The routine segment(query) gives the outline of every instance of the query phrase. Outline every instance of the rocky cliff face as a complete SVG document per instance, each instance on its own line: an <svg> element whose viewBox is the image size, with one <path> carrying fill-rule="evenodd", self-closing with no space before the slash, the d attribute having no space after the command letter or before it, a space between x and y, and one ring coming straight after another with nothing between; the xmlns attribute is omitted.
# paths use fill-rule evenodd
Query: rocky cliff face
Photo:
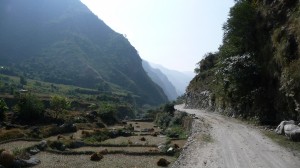
<svg viewBox="0 0 300 168"><path fill-rule="evenodd" d="M224 27L224 36L223 43L213 58L210 53L199 63L199 67L195 70L199 73L190 83L186 92L186 105L190 107L216 109L225 112L230 115L237 115L247 118L258 118L260 122L268 123L277 122L282 119L288 119L300 120L300 23L300 5L299 0L266 0L262 1L254 0L238 0L230 11L229 18Z"/></svg>

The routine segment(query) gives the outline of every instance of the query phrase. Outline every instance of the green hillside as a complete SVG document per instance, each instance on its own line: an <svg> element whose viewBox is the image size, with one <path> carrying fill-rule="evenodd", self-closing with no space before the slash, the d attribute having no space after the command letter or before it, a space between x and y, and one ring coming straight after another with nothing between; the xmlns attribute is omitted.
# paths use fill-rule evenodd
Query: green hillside
<svg viewBox="0 0 300 168"><path fill-rule="evenodd" d="M142 61L136 50L123 35L115 32L96 16L84 5L78 0L28 0L24 1L20 0L2 0L0 3L0 65L4 67L2 73L10 75L23 76L30 79L35 79L53 83L72 85L108 92L115 88L114 85L129 93L136 95L136 102L141 105L146 104L155 105L167 101L167 98L160 87L153 83L142 68Z"/></svg>
<svg viewBox="0 0 300 168"><path fill-rule="evenodd" d="M207 108L222 111L229 115L252 119L262 123L276 123L284 119L289 119L300 120L300 26L300 4L298 0L280 1L266 0L268 1L246 0L237 0L235 5L231 8L228 20L223 27L224 32L223 43L217 52L213 53L208 53L198 64L200 65L195 70L198 74L191 82L187 90L187 97L186 101L188 106Z"/></svg>

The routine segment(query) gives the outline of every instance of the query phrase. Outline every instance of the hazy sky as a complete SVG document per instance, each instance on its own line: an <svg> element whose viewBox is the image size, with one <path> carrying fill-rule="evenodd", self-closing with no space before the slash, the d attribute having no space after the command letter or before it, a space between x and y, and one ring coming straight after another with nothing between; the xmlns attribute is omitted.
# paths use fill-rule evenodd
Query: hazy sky
<svg viewBox="0 0 300 168"><path fill-rule="evenodd" d="M142 58L153 63L160 64L170 69L182 71L193 71L197 62L201 60L202 56L206 53L216 51L221 43L223 34L222 27L223 23L227 20L229 9L234 4L234 0L80 0L85 4L101 19L109 26L118 33L125 34L130 42L136 49Z"/></svg>

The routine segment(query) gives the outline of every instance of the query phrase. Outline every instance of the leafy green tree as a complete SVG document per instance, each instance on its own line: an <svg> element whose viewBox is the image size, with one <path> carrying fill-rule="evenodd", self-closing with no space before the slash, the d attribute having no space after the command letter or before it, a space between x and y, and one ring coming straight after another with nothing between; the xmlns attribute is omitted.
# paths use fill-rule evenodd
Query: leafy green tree
<svg viewBox="0 0 300 168"><path fill-rule="evenodd" d="M230 9L229 18L223 27L224 33L223 41L223 45L220 48L220 52L221 56L226 58L231 56L242 55L246 53L252 53L255 49L255 20L256 12L254 6L247 0L238 0L234 6Z"/></svg>
<svg viewBox="0 0 300 168"><path fill-rule="evenodd" d="M198 67L194 70L196 74L199 74L201 71L201 73L206 71L214 67L216 63L218 55L218 53L209 53L205 55L204 57L205 58L200 61L201 62L196 63L198 64Z"/></svg>
<svg viewBox="0 0 300 168"><path fill-rule="evenodd" d="M16 107L19 117L19 119L26 121L33 121L42 117L43 117L44 111L44 105L41 100L38 99L35 95L30 94L22 96L17 105L17 109Z"/></svg>
<svg viewBox="0 0 300 168"><path fill-rule="evenodd" d="M65 114L66 110L70 107L70 103L68 99L64 97L56 95L52 97L50 101L50 106L53 111L53 113L52 113L54 118L56 118L56 119L64 114Z"/></svg>
<svg viewBox="0 0 300 168"><path fill-rule="evenodd" d="M7 109L8 111L8 108L4 100L2 99L0 99L0 120L3 120L4 118L4 114Z"/></svg>

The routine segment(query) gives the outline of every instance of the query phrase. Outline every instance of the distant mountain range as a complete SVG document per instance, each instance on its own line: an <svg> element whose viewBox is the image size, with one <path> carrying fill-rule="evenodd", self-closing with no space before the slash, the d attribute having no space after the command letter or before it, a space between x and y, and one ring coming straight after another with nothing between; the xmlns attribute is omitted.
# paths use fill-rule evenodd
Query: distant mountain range
<svg viewBox="0 0 300 168"><path fill-rule="evenodd" d="M145 104L156 105L167 101L167 98L162 89L149 78L142 66L142 61L136 50L123 35L115 32L94 14L83 4L78 0L0 0L0 66L4 66L7 74L16 75L21 75L27 78L36 79L49 82L73 85L90 88L97 88L103 91L116 91L121 90L133 95L137 103L141 105Z"/></svg>
<svg viewBox="0 0 300 168"><path fill-rule="evenodd" d="M151 67L151 66L147 61L143 60L142 64L144 69L152 80L162 88L164 92L167 96L170 101L175 100L179 96L177 92L175 87L174 86L169 80L167 76L158 69Z"/></svg>
<svg viewBox="0 0 300 168"><path fill-rule="evenodd" d="M158 69L166 76L167 76L168 80L174 85L176 89L177 95L179 95L179 96L184 94L188 85L189 85L189 82L194 78L195 74L192 72L180 72L175 70L171 70L166 68L161 65L156 64L152 63L150 63L151 67Z"/></svg>

